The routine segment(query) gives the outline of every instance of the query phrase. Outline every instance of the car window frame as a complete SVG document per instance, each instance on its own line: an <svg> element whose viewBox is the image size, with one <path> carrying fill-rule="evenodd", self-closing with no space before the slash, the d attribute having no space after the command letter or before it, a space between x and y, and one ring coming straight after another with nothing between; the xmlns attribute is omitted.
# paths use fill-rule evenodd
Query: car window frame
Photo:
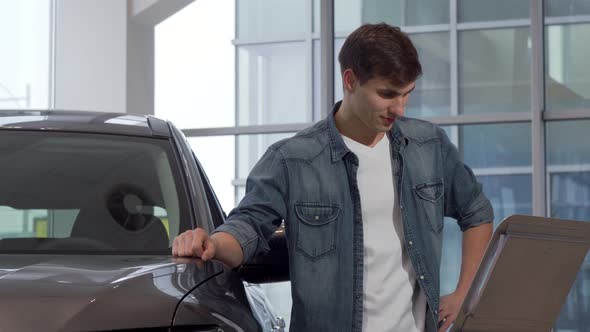
<svg viewBox="0 0 590 332"><path fill-rule="evenodd" d="M227 216L221 205L213 188L201 164L193 150L193 158L196 163L200 173L202 182L205 184L204 188L208 199L214 226L217 227L223 224L226 220Z"/></svg>
<svg viewBox="0 0 590 332"><path fill-rule="evenodd" d="M186 230L194 229L198 227L205 229L208 233L212 233L215 228L211 208L211 204L207 196L207 188L209 184L203 181L203 172L199 167L194 157L190 144L183 133L170 122L168 120L168 125L170 129L177 151L183 174L185 181L183 181L187 186L191 218L190 223L180 223L179 234ZM207 209L202 209L201 206L207 206ZM183 226L187 227L185 230Z"/></svg>

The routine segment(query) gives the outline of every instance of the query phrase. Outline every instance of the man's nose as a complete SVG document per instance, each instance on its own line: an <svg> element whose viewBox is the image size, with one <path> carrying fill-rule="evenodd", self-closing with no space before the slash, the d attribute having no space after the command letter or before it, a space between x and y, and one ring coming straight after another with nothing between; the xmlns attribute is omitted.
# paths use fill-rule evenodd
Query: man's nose
<svg viewBox="0 0 590 332"><path fill-rule="evenodd" d="M389 113L395 114L395 115L399 116L403 115L404 110L405 106L404 98L400 97L393 99L391 104L389 105L388 109Z"/></svg>

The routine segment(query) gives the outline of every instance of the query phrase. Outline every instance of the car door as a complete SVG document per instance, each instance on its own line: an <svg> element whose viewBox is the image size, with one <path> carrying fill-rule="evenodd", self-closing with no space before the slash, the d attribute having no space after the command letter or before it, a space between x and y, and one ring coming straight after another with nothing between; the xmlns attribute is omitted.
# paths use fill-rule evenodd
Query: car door
<svg viewBox="0 0 590 332"><path fill-rule="evenodd" d="M226 331L238 330L242 329L246 331L258 331L260 327L253 315L244 287L238 272L218 262L213 261L204 263L197 259L193 260L204 269L211 269L212 278L191 290L179 304L174 320L174 325L191 325L193 313L197 311L209 311L212 316L219 318L219 325ZM170 128L177 147L186 178L186 184L191 197L192 208L194 219L191 224L192 228L200 227L211 233L224 222L225 215L221 207L206 175L201 165L183 134L170 123Z"/></svg>

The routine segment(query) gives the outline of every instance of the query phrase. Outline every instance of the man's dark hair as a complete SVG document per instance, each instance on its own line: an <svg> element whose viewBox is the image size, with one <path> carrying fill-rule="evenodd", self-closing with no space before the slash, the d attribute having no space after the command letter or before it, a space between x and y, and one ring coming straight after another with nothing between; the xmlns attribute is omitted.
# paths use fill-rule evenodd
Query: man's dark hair
<svg viewBox="0 0 590 332"><path fill-rule="evenodd" d="M388 80L396 87L402 87L414 81L423 73L416 49L408 36L398 28L384 23L379 24L365 24L354 31L346 38L338 57L342 73L347 69L351 69L362 84L373 78L380 78Z"/></svg>

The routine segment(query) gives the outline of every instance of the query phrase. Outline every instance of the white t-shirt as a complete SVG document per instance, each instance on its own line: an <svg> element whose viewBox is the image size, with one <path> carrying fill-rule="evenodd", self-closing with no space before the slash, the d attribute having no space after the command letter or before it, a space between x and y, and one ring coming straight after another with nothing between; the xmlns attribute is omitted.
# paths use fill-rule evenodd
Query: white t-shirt
<svg viewBox="0 0 590 332"><path fill-rule="evenodd" d="M357 173L357 180L360 196L362 213L364 242L363 301L363 332L387 331L421 332L425 330L426 300L416 281L416 275L403 244L403 233L400 210L391 165L389 141L385 135L372 149L343 135L344 143L359 158L359 167Z"/></svg>

